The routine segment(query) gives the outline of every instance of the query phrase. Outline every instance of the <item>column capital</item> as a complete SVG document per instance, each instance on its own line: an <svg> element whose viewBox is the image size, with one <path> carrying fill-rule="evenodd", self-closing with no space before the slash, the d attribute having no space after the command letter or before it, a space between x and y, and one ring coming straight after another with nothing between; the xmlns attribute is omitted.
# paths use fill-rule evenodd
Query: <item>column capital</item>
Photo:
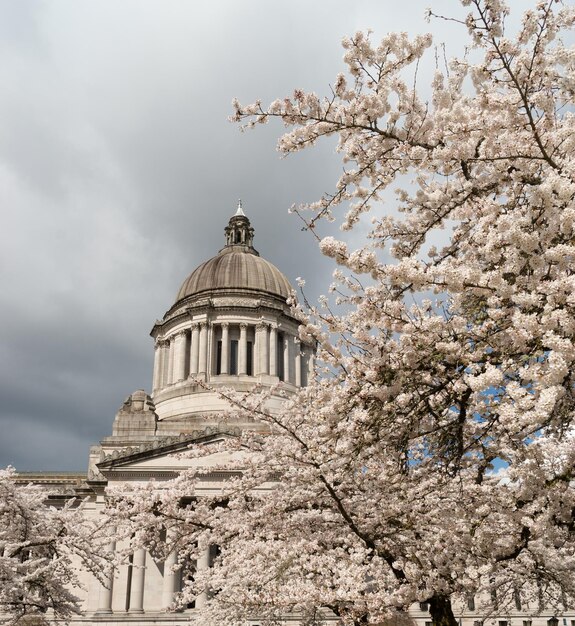
<svg viewBox="0 0 575 626"><path fill-rule="evenodd" d="M221 327L224 328L229 328L230 323L226 321L224 322L220 322Z"/></svg>
<svg viewBox="0 0 575 626"><path fill-rule="evenodd" d="M240 329L242 330L246 330L248 328L248 324L245 322L241 322L239 325Z"/></svg>
<svg viewBox="0 0 575 626"><path fill-rule="evenodd" d="M182 329L184 330L180 330L176 333L175 334L176 337L181 337L186 335L188 331L187 329Z"/></svg>
<svg viewBox="0 0 575 626"><path fill-rule="evenodd" d="M269 324L263 321L261 321L257 323L256 328L259 331L267 331L268 327L269 329Z"/></svg>

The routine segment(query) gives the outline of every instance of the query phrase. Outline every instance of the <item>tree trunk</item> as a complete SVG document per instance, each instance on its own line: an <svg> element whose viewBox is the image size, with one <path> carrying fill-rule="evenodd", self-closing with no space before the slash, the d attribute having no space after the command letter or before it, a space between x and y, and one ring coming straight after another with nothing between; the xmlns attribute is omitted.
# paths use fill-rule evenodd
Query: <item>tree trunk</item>
<svg viewBox="0 0 575 626"><path fill-rule="evenodd" d="M435 595L429 599L429 610L432 618L433 626L458 626L458 623L454 616L451 604L450 596L440 595Z"/></svg>

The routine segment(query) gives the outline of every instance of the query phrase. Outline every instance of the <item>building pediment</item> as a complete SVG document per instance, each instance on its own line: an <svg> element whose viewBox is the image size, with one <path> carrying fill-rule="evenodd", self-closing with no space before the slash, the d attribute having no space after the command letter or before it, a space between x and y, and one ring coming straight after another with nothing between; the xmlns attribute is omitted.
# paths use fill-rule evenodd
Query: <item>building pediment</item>
<svg viewBox="0 0 575 626"><path fill-rule="evenodd" d="M96 464L97 470L108 481L138 481L154 479L167 480L174 478L182 471L196 467L208 469L204 477L220 479L220 474L229 478L230 472L218 470L232 455L236 456L241 453L221 451L217 445L227 440L234 439L238 436L231 432L215 432L214 427L203 432L169 437L159 437L153 441L141 445L114 450L104 456L103 460ZM184 454L197 446L207 447L207 454L199 457ZM214 453L208 450L213 447ZM212 467L213 471L208 470Z"/></svg>

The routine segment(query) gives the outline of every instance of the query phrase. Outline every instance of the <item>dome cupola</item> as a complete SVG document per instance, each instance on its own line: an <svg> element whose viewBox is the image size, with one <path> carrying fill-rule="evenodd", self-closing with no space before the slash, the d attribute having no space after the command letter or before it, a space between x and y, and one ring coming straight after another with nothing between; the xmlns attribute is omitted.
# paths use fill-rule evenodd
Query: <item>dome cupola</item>
<svg viewBox="0 0 575 626"><path fill-rule="evenodd" d="M226 247L235 246L243 246L248 248L256 254L258 253L253 248L253 242L254 230L251 226L249 220L243 211L241 200L240 200L235 214L230 218L229 223L225 230L226 238Z"/></svg>

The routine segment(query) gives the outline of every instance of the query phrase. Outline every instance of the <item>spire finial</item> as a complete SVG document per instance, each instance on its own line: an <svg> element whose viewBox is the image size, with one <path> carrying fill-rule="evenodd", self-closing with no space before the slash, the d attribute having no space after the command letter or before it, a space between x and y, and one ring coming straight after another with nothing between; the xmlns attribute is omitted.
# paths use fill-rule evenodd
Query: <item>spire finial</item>
<svg viewBox="0 0 575 626"><path fill-rule="evenodd" d="M242 204L242 200L240 199L239 198L238 203L237 210L235 214L237 216L245 216L245 214L243 211Z"/></svg>

